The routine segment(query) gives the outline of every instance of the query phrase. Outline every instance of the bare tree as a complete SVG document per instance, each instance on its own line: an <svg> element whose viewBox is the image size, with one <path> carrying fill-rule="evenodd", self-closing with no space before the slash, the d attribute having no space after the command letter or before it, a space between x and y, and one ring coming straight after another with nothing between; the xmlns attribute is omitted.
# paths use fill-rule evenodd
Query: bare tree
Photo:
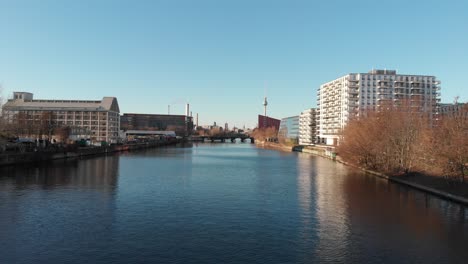
<svg viewBox="0 0 468 264"><path fill-rule="evenodd" d="M60 142L65 143L68 139L70 135L71 131L71 128L67 126L63 127L59 127L54 130L55 137L56 136L59 140Z"/></svg>
<svg viewBox="0 0 468 264"><path fill-rule="evenodd" d="M279 129L278 134L278 141L283 144L289 143L288 142L288 129L287 127L283 127Z"/></svg>
<svg viewBox="0 0 468 264"><path fill-rule="evenodd" d="M254 129L250 135L252 137L256 140L259 141L264 141L268 139L272 139L277 137L278 134L278 130L274 127L270 127L266 128L258 128Z"/></svg>
<svg viewBox="0 0 468 264"><path fill-rule="evenodd" d="M468 136L468 104L464 104L459 110L450 115L442 117L439 123L433 132L433 139L434 158L433 156L434 163L438 165L446 176L456 178L463 182L468 174L468 144L467 140Z"/></svg>
<svg viewBox="0 0 468 264"><path fill-rule="evenodd" d="M378 111L366 113L366 116L360 119L352 120L344 130L342 136L341 144L337 149L340 156L346 160L364 167L397 174L406 173L412 170L418 157L416 147L418 145L420 136L423 130L428 124L425 114L419 110L418 102L410 101L395 105L391 103L382 105Z"/></svg>
<svg viewBox="0 0 468 264"><path fill-rule="evenodd" d="M224 135L223 129L220 127L214 127L209 130L209 135L214 136L219 136Z"/></svg>
<svg viewBox="0 0 468 264"><path fill-rule="evenodd" d="M54 132L54 131L57 126L55 113L50 111L44 111L46 112L42 112L42 114L40 118L40 120L38 120L37 125L36 127L37 131L35 134L40 136L40 137L45 135L50 141L52 136Z"/></svg>

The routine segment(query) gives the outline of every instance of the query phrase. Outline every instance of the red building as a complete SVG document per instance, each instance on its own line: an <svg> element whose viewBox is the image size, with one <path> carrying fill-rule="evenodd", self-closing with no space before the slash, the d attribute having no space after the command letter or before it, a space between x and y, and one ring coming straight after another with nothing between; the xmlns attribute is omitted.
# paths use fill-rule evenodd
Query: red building
<svg viewBox="0 0 468 264"><path fill-rule="evenodd" d="M263 128L274 127L277 131L279 128L281 120L277 119L262 115L258 115L258 128L262 129Z"/></svg>

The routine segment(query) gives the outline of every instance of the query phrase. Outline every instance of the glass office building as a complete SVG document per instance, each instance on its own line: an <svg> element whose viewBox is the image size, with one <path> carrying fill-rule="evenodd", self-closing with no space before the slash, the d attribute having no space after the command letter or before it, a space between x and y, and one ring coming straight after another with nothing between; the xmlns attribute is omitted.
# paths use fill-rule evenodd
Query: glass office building
<svg viewBox="0 0 468 264"><path fill-rule="evenodd" d="M278 138L281 139L285 139L285 140L293 143L297 143L299 138L299 116L291 116L293 117L288 117L281 119L281 121L278 134Z"/></svg>

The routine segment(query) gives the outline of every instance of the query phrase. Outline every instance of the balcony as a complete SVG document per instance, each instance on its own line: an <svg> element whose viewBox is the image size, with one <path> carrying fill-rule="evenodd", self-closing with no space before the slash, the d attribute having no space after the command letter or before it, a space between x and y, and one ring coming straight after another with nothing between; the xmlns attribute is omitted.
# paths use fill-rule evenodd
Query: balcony
<svg viewBox="0 0 468 264"><path fill-rule="evenodd" d="M393 100L395 102L402 101L403 100L407 100L407 98L405 97L394 97Z"/></svg>
<svg viewBox="0 0 468 264"><path fill-rule="evenodd" d="M413 90L423 90L424 88L424 87L417 85L418 86L411 85L410 89Z"/></svg>
<svg viewBox="0 0 468 264"><path fill-rule="evenodd" d="M375 99L378 101L383 101L390 100L393 98L389 96L379 96Z"/></svg>
<svg viewBox="0 0 468 264"><path fill-rule="evenodd" d="M391 91L389 89L385 89L382 88L378 89L377 90L377 95L384 94L391 94Z"/></svg>
<svg viewBox="0 0 468 264"><path fill-rule="evenodd" d="M395 94L406 94L406 92L407 94L406 89L400 88L395 88L394 91Z"/></svg>
<svg viewBox="0 0 468 264"><path fill-rule="evenodd" d="M348 93L353 95L358 94L359 94L359 91L356 89L350 89L348 92Z"/></svg>
<svg viewBox="0 0 468 264"><path fill-rule="evenodd" d="M377 88L381 88L388 89L393 87L391 85L383 84L377 84Z"/></svg>
<svg viewBox="0 0 468 264"><path fill-rule="evenodd" d="M403 89L404 90L409 89L409 87L403 86L394 86L394 89Z"/></svg>

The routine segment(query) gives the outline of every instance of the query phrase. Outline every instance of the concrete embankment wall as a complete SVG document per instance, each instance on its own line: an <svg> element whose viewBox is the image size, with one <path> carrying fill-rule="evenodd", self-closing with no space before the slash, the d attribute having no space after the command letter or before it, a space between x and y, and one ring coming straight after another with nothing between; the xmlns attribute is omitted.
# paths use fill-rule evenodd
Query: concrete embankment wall
<svg viewBox="0 0 468 264"><path fill-rule="evenodd" d="M325 147L305 146L294 146L292 149L293 151L307 153L327 158L334 160L336 160L336 154L334 148L329 147Z"/></svg>
<svg viewBox="0 0 468 264"><path fill-rule="evenodd" d="M255 145L263 148L279 150L284 151L289 151L289 152L293 151L293 146L288 146L272 142L262 141L255 140Z"/></svg>
<svg viewBox="0 0 468 264"><path fill-rule="evenodd" d="M397 183L408 186L415 189L452 201L463 204L468 207L468 199L464 197L456 195L443 191L427 186L416 183L396 177L387 175L386 174L370 170L350 164L341 160L336 160L339 162L349 166L357 168L375 176Z"/></svg>
<svg viewBox="0 0 468 264"><path fill-rule="evenodd" d="M260 147L265 148L285 151L289 151L302 152L320 156L332 159L334 159L335 155L334 154L334 149L329 147L325 147L303 146L292 146L284 145L279 143L263 141L256 141L255 144Z"/></svg>
<svg viewBox="0 0 468 264"><path fill-rule="evenodd" d="M282 146L277 143L265 142L268 143L264 145L260 144L256 144L260 146L273 149L278 149L286 151L293 151L307 153L331 159L341 163L364 171L375 176L386 179L393 182L408 186L415 189L449 200L463 204L468 206L468 199L466 198L449 193L416 183L395 177L389 176L385 174L379 172L368 170L367 169L350 164L342 160L338 157L336 155L333 148L320 147L310 146L298 146L290 147Z"/></svg>
<svg viewBox="0 0 468 264"><path fill-rule="evenodd" d="M12 165L16 164L31 163L57 159L78 158L83 156L96 155L115 152L136 150L138 149L153 148L161 146L169 145L179 143L177 142L146 142L148 143L143 143L124 145L119 145L100 147L91 147L79 148L75 151L66 151L34 152L5 154L0 154L0 166Z"/></svg>

